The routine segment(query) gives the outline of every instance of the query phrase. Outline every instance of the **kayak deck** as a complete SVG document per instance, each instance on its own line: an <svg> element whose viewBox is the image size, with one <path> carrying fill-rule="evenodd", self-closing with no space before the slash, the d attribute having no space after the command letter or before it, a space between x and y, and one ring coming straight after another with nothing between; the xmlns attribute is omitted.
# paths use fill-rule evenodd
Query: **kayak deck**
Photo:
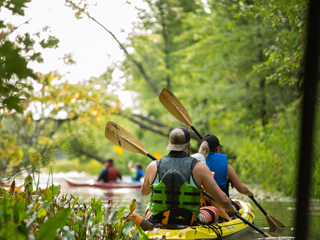
<svg viewBox="0 0 320 240"><path fill-rule="evenodd" d="M106 182L108 183L103 182L99 182L92 180L82 181L74 180L67 178L63 179L68 183L69 186L74 187L91 187L107 189L124 188L140 188L142 184L141 182L131 182L133 183L127 182Z"/></svg>
<svg viewBox="0 0 320 240"><path fill-rule="evenodd" d="M157 238L161 239L163 235L167 238L164 239L217 239L219 235L223 237L223 239L229 238L232 236L238 236L242 233L250 230L250 227L243 222L238 218L228 222L214 224L210 225L211 227L196 226L183 229L156 229L147 233L149 239L153 239ZM242 207L239 212L240 212L241 216L250 222L253 223L255 215L250 203L239 201Z"/></svg>

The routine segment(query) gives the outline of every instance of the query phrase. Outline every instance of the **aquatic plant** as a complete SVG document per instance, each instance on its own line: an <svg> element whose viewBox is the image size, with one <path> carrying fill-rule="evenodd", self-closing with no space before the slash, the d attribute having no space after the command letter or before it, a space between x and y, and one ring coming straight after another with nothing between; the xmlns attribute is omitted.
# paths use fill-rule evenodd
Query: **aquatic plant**
<svg viewBox="0 0 320 240"><path fill-rule="evenodd" d="M60 186L50 185L48 183L46 189L39 188L39 180L34 190L32 185L33 177L29 175L25 180L23 190L15 186L15 181L13 181L9 189L0 188L0 239L8 239L15 240L26 239L30 240L35 239L44 240L57 239L72 239L76 240L95 239L106 239L110 240L117 239L148 239L140 226L135 226L133 222L128 220L124 213L126 207L124 206L117 210L117 203L113 203L110 199L107 205L102 204L101 199L92 198L90 204L79 203L79 198L72 195L60 195Z"/></svg>

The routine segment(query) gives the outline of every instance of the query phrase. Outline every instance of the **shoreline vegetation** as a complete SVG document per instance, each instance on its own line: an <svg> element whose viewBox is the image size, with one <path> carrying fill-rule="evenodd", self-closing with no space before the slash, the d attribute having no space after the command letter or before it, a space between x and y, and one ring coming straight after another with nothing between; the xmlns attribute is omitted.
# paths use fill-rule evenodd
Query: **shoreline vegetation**
<svg viewBox="0 0 320 240"><path fill-rule="evenodd" d="M23 189L16 189L14 179L8 190L2 187L0 189L0 208L2 212L0 216L0 233L1 239L73 239L77 240L92 239L148 239L141 228L125 217L126 206L119 207L110 200L106 206L102 204L101 199L92 198L90 204L86 205L78 202L79 198L69 194L61 194L60 190L60 186L49 185L50 179L45 189L39 188L39 178L35 188L33 183L34 179L29 174L25 179ZM51 169L50 174L53 174Z"/></svg>

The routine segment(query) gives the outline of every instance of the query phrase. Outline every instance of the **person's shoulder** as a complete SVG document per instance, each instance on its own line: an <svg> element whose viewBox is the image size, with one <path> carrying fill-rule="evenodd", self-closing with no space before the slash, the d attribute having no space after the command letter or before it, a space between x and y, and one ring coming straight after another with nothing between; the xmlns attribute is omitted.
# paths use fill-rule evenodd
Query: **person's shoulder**
<svg viewBox="0 0 320 240"><path fill-rule="evenodd" d="M195 165L193 169L196 170L203 170L208 168L207 165L202 162L198 161Z"/></svg>
<svg viewBox="0 0 320 240"><path fill-rule="evenodd" d="M147 169L150 168L157 168L157 163L156 162L157 160L150 162L147 167Z"/></svg>
<svg viewBox="0 0 320 240"><path fill-rule="evenodd" d="M214 154L226 156L228 155L221 153L216 153Z"/></svg>
<svg viewBox="0 0 320 240"><path fill-rule="evenodd" d="M227 155L225 154L219 153L215 153L215 155L220 157L221 158L227 158Z"/></svg>
<svg viewBox="0 0 320 240"><path fill-rule="evenodd" d="M191 155L191 157L199 161L199 162L206 163L206 159L205 158L202 154L198 153L194 153L196 154Z"/></svg>

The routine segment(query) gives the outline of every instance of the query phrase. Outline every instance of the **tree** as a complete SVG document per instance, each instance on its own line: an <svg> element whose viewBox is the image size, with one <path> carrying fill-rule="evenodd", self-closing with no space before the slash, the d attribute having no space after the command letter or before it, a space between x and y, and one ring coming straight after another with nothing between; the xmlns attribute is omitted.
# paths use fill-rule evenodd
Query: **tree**
<svg viewBox="0 0 320 240"><path fill-rule="evenodd" d="M32 81L38 81L38 78L34 71L27 66L29 62L34 61L42 62L41 53L35 52L34 47L36 40L31 37L29 33L25 33L24 36L18 36L14 41L10 41L9 37L18 27L13 26L9 23L5 23L5 20L0 20L0 27L1 31L0 38L0 69L1 67L0 76L0 103L1 115L6 112L10 113L14 110L20 113L24 112L23 111L22 103L30 97L33 89ZM26 5L31 0L22 0L14 1L7 0L1 1L0 10L5 8L13 12L11 14L23 16ZM40 39L40 34L38 33L37 37L42 48L56 48L59 40L52 36L47 39ZM27 20L24 24L28 24Z"/></svg>
<svg viewBox="0 0 320 240"><path fill-rule="evenodd" d="M126 55L126 60L119 66L126 79L126 89L138 93L139 110L144 118L139 118L127 110L125 118L135 117L137 123L143 128L159 134L158 130L162 125L171 128L178 125L178 121L168 114L158 101L159 89L169 86L183 103L200 133L212 133L223 137L227 144L224 150L238 164L234 164L244 173L243 178L254 180L276 188L280 187L288 190L286 194L294 194L294 189L274 175L289 165L294 165L294 148L297 138L294 123L300 119L295 119L291 126L287 124L288 115L299 115L297 108L301 94L300 88L303 81L300 76L302 71L301 64L304 46L305 16L306 3L301 1L290 2L286 0L272 2L263 0L238 2L218 1L208 1L207 5L194 1L184 1L156 0L148 2L149 10L140 9L140 21L129 36L127 42L121 43L113 33L99 23L90 13L86 4L79 5L67 0L68 5L75 9L77 17L81 17L84 13L112 35ZM285 179L294 179L294 168L290 168ZM142 139L149 138L152 133L144 131L141 135ZM253 173L258 167L260 179ZM135 49L131 55L127 50L129 47ZM274 136L274 132L285 135L280 137ZM165 124L156 125L153 119ZM158 137L159 141L164 141L163 137ZM277 179L277 184L273 184L273 179ZM272 149L273 145L280 146ZM279 159L286 159L282 163ZM271 180L268 176L273 176Z"/></svg>
<svg viewBox="0 0 320 240"><path fill-rule="evenodd" d="M0 38L0 119L1 123L0 136L0 148L1 170L6 172L9 177L19 173L22 167L29 171L33 171L39 167L46 164L52 160L54 156L54 148L52 142L47 138L43 136L36 138L30 135L31 130L28 123L28 116L22 114L27 107L27 105L33 94L34 84L36 82L40 83L42 79L33 70L28 67L28 63L33 61L42 62L41 54L33 49L37 42L43 48L56 48L59 40L52 36L47 39L41 39L39 32L35 37L31 37L29 33L26 33L22 36L18 35L14 40L10 40L10 36L19 26L14 26L4 20L0 20L0 27L1 31ZM6 0L0 2L0 11L6 9L11 11L13 15L24 16L24 10L29 0L22 0L14 1ZM27 20L24 24L28 24Z"/></svg>

